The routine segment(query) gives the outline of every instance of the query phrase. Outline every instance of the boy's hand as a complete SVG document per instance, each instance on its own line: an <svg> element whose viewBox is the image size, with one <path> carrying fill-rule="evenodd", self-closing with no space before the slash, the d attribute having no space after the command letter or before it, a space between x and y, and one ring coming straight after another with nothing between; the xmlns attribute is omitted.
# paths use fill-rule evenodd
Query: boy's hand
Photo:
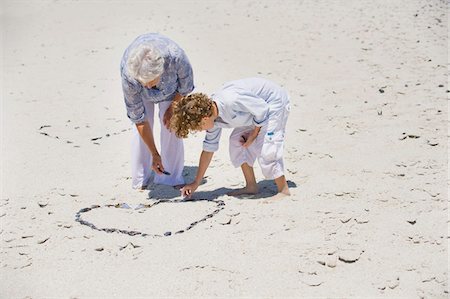
<svg viewBox="0 0 450 299"><path fill-rule="evenodd" d="M199 184L194 181L195 182L193 182L189 184L184 186L181 190L181 196L191 198L191 197L197 188L198 188Z"/></svg>
<svg viewBox="0 0 450 299"><path fill-rule="evenodd" d="M245 148L247 148L254 142L258 135L261 128L262 127L255 127L250 133L248 136L243 135L242 138L244 142L242 145Z"/></svg>
<svg viewBox="0 0 450 299"><path fill-rule="evenodd" d="M170 121L173 114L173 102L165 112L163 118L163 123L166 128L170 131L171 131L170 126Z"/></svg>
<svg viewBox="0 0 450 299"><path fill-rule="evenodd" d="M256 138L256 136L254 137L251 135L247 137L243 136L242 137L243 141L242 146L245 148L247 148L253 143Z"/></svg>

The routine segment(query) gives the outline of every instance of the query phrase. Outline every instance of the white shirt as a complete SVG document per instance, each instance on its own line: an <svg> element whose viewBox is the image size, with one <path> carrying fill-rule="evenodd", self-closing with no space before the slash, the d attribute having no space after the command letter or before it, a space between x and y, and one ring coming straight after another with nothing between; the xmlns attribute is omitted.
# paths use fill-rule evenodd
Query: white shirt
<svg viewBox="0 0 450 299"><path fill-rule="evenodd" d="M206 131L206 135L203 144L203 150L210 152L216 152L218 149L222 128L233 128L249 126L256 126L261 127L267 125L269 120L278 110L283 108L284 99L288 94L278 85L268 80L260 78L248 78L229 82L223 85L221 89L212 95L212 100L217 104L218 112L218 117L214 122L214 127Z"/></svg>

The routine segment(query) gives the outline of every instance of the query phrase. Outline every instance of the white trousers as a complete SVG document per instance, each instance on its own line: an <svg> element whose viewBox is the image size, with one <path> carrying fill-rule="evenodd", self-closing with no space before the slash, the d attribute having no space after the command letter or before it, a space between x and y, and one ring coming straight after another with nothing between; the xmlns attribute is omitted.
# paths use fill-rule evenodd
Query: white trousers
<svg viewBox="0 0 450 299"><path fill-rule="evenodd" d="M163 117L165 112L171 104L171 101L159 102L159 116L161 129L160 136L161 147L160 153L164 169L171 174L169 175L160 174L162 175L155 174L153 183L173 186L185 183L182 175L184 164L184 152L183 141L165 127L163 123ZM132 188L140 188L149 184L152 172L152 157L147 146L141 137L134 123L132 129L131 152L132 184ZM149 102L145 102L145 115L154 135L154 112L156 104Z"/></svg>
<svg viewBox="0 0 450 299"><path fill-rule="evenodd" d="M268 125L262 127L255 141L247 148L242 147L242 135L246 138L254 128L254 126L240 127L233 130L230 136L229 148L231 163L236 167L240 167L243 163L247 163L251 167L257 158L263 174L266 179L274 179L284 175L284 167L283 156L285 129L290 109L288 97L286 99L285 105L278 111L271 114Z"/></svg>

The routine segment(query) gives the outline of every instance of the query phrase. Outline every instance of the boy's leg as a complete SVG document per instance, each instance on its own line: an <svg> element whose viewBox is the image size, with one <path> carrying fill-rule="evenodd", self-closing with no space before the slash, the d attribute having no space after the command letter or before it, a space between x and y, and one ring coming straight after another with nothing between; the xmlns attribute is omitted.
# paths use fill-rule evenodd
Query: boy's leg
<svg viewBox="0 0 450 299"><path fill-rule="evenodd" d="M246 182L246 186L244 188L238 189L228 193L228 195L233 196L235 196L247 194L254 194L258 193L258 188L255 177L253 167L249 166L247 163L243 163L241 166L244 176Z"/></svg>
<svg viewBox="0 0 450 299"><path fill-rule="evenodd" d="M261 153L261 155L257 158L264 176L269 179L274 179L278 193L282 196L290 194L286 179L284 175L284 163L283 158L285 129L290 109L288 96L284 99L285 105L277 114L277 115L270 120Z"/></svg>
<svg viewBox="0 0 450 299"><path fill-rule="evenodd" d="M284 175L274 179L276 186L277 184L277 189L278 193L286 195L290 195L290 193L288 185Z"/></svg>
<svg viewBox="0 0 450 299"><path fill-rule="evenodd" d="M253 168L251 165L253 165L257 157L260 153L262 145L261 140L257 139L249 148L245 148L241 145L244 143L243 135L246 139L250 133L253 129L253 127L242 127L234 129L230 136L229 151L232 164L236 167L241 167L246 182L246 186L244 188L233 191L227 194L234 196L246 194L256 194L258 191L258 186L257 186Z"/></svg>

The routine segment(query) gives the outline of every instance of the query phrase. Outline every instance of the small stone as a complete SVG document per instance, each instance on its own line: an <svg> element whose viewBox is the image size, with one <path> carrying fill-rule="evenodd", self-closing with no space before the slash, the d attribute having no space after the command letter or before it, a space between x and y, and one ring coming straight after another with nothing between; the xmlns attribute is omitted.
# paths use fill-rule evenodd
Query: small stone
<svg viewBox="0 0 450 299"><path fill-rule="evenodd" d="M408 136L408 138L416 139L420 138L420 135L410 134L406 135Z"/></svg>
<svg viewBox="0 0 450 299"><path fill-rule="evenodd" d="M383 290L387 289L386 288L386 286L385 285L382 285L378 286L378 289Z"/></svg>
<svg viewBox="0 0 450 299"><path fill-rule="evenodd" d="M124 246L119 248L121 249L119 250L127 249L125 248L132 249L141 247L138 245L136 245L131 242L128 243Z"/></svg>
<svg viewBox="0 0 450 299"><path fill-rule="evenodd" d="M325 266L326 265L326 261L322 259L320 259L316 261L321 265Z"/></svg>
<svg viewBox="0 0 450 299"><path fill-rule="evenodd" d="M412 219L408 219L407 222L412 225L416 224L416 219L414 218L410 218Z"/></svg>
<svg viewBox="0 0 450 299"><path fill-rule="evenodd" d="M95 252L96 251L100 252L104 250L104 248L102 247L98 247L100 248L95 248Z"/></svg>
<svg viewBox="0 0 450 299"><path fill-rule="evenodd" d="M167 232L166 233L165 231L164 236L170 236L171 234L171 232L169 231Z"/></svg>
<svg viewBox="0 0 450 299"><path fill-rule="evenodd" d="M43 208L47 206L48 204L48 202L45 202L42 201L38 202L39 207Z"/></svg>
<svg viewBox="0 0 450 299"><path fill-rule="evenodd" d="M343 223L347 223L348 222L353 218L349 216L344 216L346 217L340 218L340 221Z"/></svg>
<svg viewBox="0 0 450 299"><path fill-rule="evenodd" d="M49 240L50 237L46 237L48 238L41 239L37 241L37 244L42 244Z"/></svg>

